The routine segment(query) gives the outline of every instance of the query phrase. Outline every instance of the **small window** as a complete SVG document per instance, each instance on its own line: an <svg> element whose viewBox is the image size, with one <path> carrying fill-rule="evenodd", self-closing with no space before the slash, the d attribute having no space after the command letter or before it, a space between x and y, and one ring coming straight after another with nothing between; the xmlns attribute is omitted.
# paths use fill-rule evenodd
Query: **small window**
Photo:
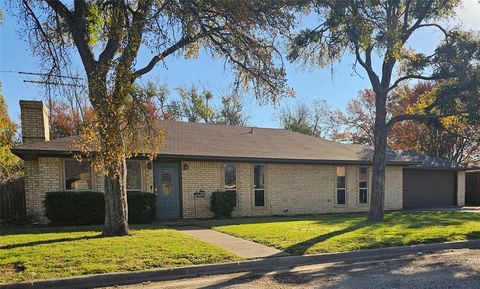
<svg viewBox="0 0 480 289"><path fill-rule="evenodd" d="M363 203L364 204L368 203L368 168L366 167L360 167L359 170L359 203Z"/></svg>
<svg viewBox="0 0 480 289"><path fill-rule="evenodd" d="M337 167L336 172L337 179L337 183L336 188L337 188L336 197L336 203L340 205L346 204L346 168L344 167Z"/></svg>
<svg viewBox="0 0 480 289"><path fill-rule="evenodd" d="M141 186L142 182L141 163L138 161L127 161L127 190L130 191L140 191L142 190Z"/></svg>
<svg viewBox="0 0 480 289"><path fill-rule="evenodd" d="M65 160L64 165L65 190L75 190L79 191L86 190L92 190L92 176L90 162L86 161L79 162L75 160L69 159L70 160Z"/></svg>
<svg viewBox="0 0 480 289"><path fill-rule="evenodd" d="M262 165L255 165L254 168L254 203L255 207L264 207L265 205L265 194L264 183L265 185L264 176L264 166Z"/></svg>
<svg viewBox="0 0 480 289"><path fill-rule="evenodd" d="M225 180L224 178L225 186L225 191L228 192L234 192L236 196L237 189L236 180L236 166L233 164L225 164L224 166L224 170ZM235 198L235 203L234 205L236 208L237 204L236 197Z"/></svg>
<svg viewBox="0 0 480 289"><path fill-rule="evenodd" d="M161 189L163 194L167 197L171 195L172 193L172 178L171 174L169 170L165 169L162 173L161 184Z"/></svg>

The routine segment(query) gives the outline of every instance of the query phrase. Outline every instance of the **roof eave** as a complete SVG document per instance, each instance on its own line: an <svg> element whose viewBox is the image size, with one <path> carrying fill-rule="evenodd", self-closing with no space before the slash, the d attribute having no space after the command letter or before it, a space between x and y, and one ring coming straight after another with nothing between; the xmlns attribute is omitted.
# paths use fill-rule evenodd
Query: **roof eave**
<svg viewBox="0 0 480 289"><path fill-rule="evenodd" d="M274 163L297 164L328 164L332 165L336 164L351 165L371 165L373 161L359 160L340 160L331 159L333 160L311 159L287 159L269 158L247 157L212 156L196 155L186 155L164 154L158 154L156 159L194 161L219 161L242 162ZM81 151L70 151L48 150L28 150L19 148L15 148L10 151L16 155L23 159L29 159L41 156L62 157L71 156L75 154L81 154ZM387 165L404 166L420 165L420 162L389 161ZM138 154L135 158L147 158L147 154Z"/></svg>

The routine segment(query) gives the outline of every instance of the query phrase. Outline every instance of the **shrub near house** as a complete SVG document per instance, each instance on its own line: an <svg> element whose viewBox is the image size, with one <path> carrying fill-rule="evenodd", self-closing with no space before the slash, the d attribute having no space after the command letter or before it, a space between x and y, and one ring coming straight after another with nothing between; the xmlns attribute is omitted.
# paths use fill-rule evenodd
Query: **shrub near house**
<svg viewBox="0 0 480 289"><path fill-rule="evenodd" d="M214 214L215 218L231 218L232 213L235 206L236 193L229 191L218 191L212 192L211 201L211 209Z"/></svg>
<svg viewBox="0 0 480 289"><path fill-rule="evenodd" d="M105 212L104 210L104 194L99 192L84 191L76 192L47 192L44 203L47 217L55 224L70 225L80 225L103 224ZM153 193L133 192L127 192L128 210L129 223L148 223L154 220L156 215L156 197Z"/></svg>

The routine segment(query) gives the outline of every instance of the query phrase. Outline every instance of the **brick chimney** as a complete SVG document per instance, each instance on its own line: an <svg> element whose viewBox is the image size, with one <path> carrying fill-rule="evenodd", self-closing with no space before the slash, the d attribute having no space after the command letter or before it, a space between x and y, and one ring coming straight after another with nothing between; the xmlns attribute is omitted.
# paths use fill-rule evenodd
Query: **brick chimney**
<svg viewBox="0 0 480 289"><path fill-rule="evenodd" d="M42 101L20 100L21 119L22 135L22 141L24 145L40 142L45 142L50 140L49 129L49 123L48 110Z"/></svg>

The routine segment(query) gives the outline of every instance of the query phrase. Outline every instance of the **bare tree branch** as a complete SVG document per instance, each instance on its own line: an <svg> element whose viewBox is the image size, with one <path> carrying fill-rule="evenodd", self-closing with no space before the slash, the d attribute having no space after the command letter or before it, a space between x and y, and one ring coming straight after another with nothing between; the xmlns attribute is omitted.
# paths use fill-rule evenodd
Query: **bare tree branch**
<svg viewBox="0 0 480 289"><path fill-rule="evenodd" d="M185 46L194 42L203 36L203 34L198 34L192 37L188 36L181 38L178 42L166 49L162 52L154 56L145 67L139 69L134 72L132 78L132 82L137 78L151 71L155 66L158 62L164 59L171 54L174 53Z"/></svg>
<svg viewBox="0 0 480 289"><path fill-rule="evenodd" d="M73 14L62 2L55 0L47 0L46 2L51 8L65 20L68 26L78 51L80 55L86 71L87 75L91 73L94 68L95 62L95 57L93 52L90 48L88 44L88 40L87 34L82 24L84 22L77 19L78 15L77 13ZM81 1L75 1L75 8L79 7L81 7ZM79 8L79 12L83 10Z"/></svg>
<svg viewBox="0 0 480 289"><path fill-rule="evenodd" d="M430 114L421 115L417 114L406 114L398 115L392 118L386 123L387 131L390 131L395 123L410 120L416 121L423 122L430 120L436 120L452 116L455 116L462 115L469 112L461 111L463 112L455 112L438 115Z"/></svg>
<svg viewBox="0 0 480 289"><path fill-rule="evenodd" d="M444 35L447 40L450 36L450 35L447 30L440 25L436 23L425 23L427 24L422 24L418 25L417 30L418 28L427 27L435 27L439 29Z"/></svg>
<svg viewBox="0 0 480 289"><path fill-rule="evenodd" d="M123 36L123 27L122 27L125 16L122 9L114 9L114 14L112 18L112 23L109 27L108 36L108 40L103 51L99 54L99 64L102 66L107 64L112 61L114 57L120 46L120 42Z"/></svg>
<svg viewBox="0 0 480 289"><path fill-rule="evenodd" d="M441 79L439 77L431 76L426 76L410 74L399 78L388 88L389 91L397 87L401 82L412 79L427 80L437 80Z"/></svg>
<svg viewBox="0 0 480 289"><path fill-rule="evenodd" d="M360 50L357 44L355 46L355 50L356 58L357 60L366 71L372 83L379 86L380 85L380 81L378 76L373 69L371 65L371 52L373 48L368 48L367 51L366 56L366 60L364 61L361 56L360 54Z"/></svg>
<svg viewBox="0 0 480 289"><path fill-rule="evenodd" d="M52 67L51 67L49 75L56 69L58 70L60 69L59 58L54 48L50 38L46 33L36 14L34 12L29 3L29 1L25 0L22 1L22 2L27 12L33 19L35 23L35 28L39 31L47 45L47 48L52 59Z"/></svg>

